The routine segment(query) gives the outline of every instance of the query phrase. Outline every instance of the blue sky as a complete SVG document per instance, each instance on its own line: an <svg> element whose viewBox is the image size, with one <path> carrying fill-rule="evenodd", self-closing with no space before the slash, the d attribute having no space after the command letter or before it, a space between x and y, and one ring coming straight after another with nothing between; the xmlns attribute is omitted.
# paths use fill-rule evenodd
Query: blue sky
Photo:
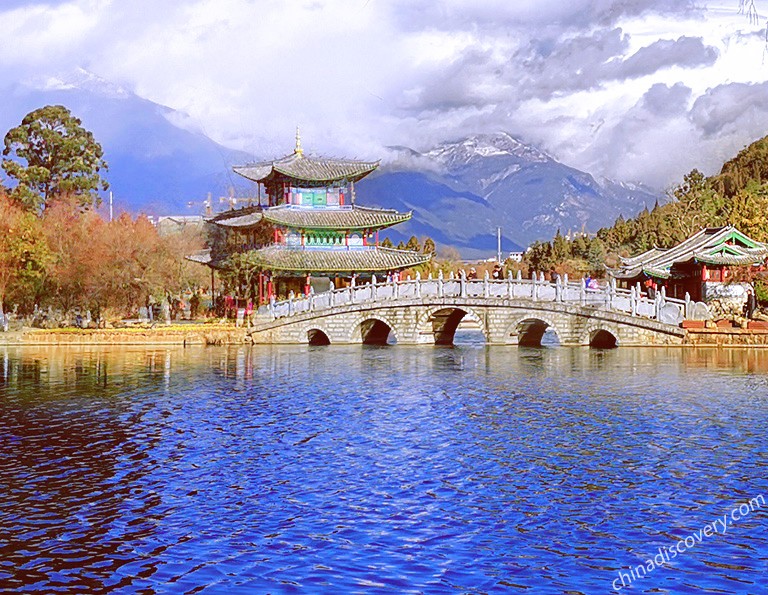
<svg viewBox="0 0 768 595"><path fill-rule="evenodd" d="M739 0L700 3L683 0L441 0L131 0L64 0L45 2L3 1L0 5L4 33L0 58L0 87L10 90L16 85L56 87L82 79L81 68L105 81L185 114L180 124L201 130L223 144L261 155L289 151L296 124L301 126L305 146L318 152L369 158L386 157L386 145L404 145L419 149L477 132L507 131L543 149L568 164L601 175L666 187L695 166L711 171L746 144L768 133L768 58L765 54L765 16L754 23L738 12ZM756 9L768 15L768 0L755 0Z"/></svg>

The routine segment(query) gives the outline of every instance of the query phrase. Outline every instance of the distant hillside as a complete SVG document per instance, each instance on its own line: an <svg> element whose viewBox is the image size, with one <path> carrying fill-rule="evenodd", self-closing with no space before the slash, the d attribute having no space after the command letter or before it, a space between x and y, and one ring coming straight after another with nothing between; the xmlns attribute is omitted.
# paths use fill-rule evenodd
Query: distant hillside
<svg viewBox="0 0 768 595"><path fill-rule="evenodd" d="M735 157L724 164L719 174L709 178L710 185L716 192L725 197L731 198L746 190L748 185L753 184L761 185L768 180L768 137L764 137L741 150Z"/></svg>
<svg viewBox="0 0 768 595"><path fill-rule="evenodd" d="M65 78L31 82L3 91L4 105L0 115L0 135L18 124L27 113L42 106L53 104L63 104L91 130L104 149L109 171L106 175L114 194L116 207L130 211L143 211L156 214L198 214L209 191L215 196L226 195L231 185L244 191L251 186L232 172L230 166L250 160L249 155L220 146L200 132L194 132L179 125L184 115L147 100L81 70ZM189 200L198 202L191 209L187 205Z"/></svg>
<svg viewBox="0 0 768 595"><path fill-rule="evenodd" d="M411 235L433 237L440 246L454 246L469 258L496 254L496 229L501 226L504 252L527 246L532 240L552 238L556 231L594 231L613 222L619 214L631 216L663 196L640 186L601 180L560 163L543 152L504 133L474 136L421 153L404 147L394 147L379 170L356 187L359 203L415 212L412 221L392 229L389 235L393 241L407 240ZM0 113L0 134L19 124L23 117L32 110L50 104L65 104L102 145L110 168L106 176L115 195L115 208L161 215L201 214L207 193L224 197L232 187L239 196L253 195L256 186L232 172L232 165L253 161L253 156L220 146L190 124L185 115L142 98L133 93L82 70L57 78L33 81L1 90L5 103ZM215 203L213 209L222 210L228 205ZM306 148L311 151L311 139L305 139ZM259 160L280 155L258 155Z"/></svg>
<svg viewBox="0 0 768 595"><path fill-rule="evenodd" d="M619 214L632 215L664 198L661 194L641 186L596 179L590 175L560 163L534 147L525 144L505 133L490 135L477 135L452 143L446 143L424 153L401 147L395 147L395 158L381 167L380 173L359 184L358 195L361 203L415 211L413 220L394 229L390 235L394 241L413 235L430 235L440 244L451 244L468 256L493 255L496 249L496 227L502 227L504 252L526 246L534 240L552 238L557 231L593 231L614 221Z"/></svg>
<svg viewBox="0 0 768 595"><path fill-rule="evenodd" d="M628 220L621 218L613 225L600 230L597 235L605 243L607 248L618 253L632 254L641 252L654 246L665 247L675 245L703 227L712 227L731 224L758 241L768 241L768 136L744 148L737 156L725 163L719 173L708 178L695 169L684 177L683 182L673 191L674 201L649 211L645 210L636 217Z"/></svg>
<svg viewBox="0 0 768 595"><path fill-rule="evenodd" d="M725 163L718 174L706 177L696 169L685 175L681 184L672 191L673 200L650 210L644 208L637 216L630 218L618 217L614 224L600 229L594 237L576 237L572 242L559 235L549 242L535 242L525 259L527 265L536 270L547 270L554 268L564 272L602 274L606 267L616 267L621 257L637 255L654 247L669 248L681 242L702 228L733 225L757 241L768 242L768 136L745 148L734 158ZM768 303L768 290L763 283L760 290L761 300Z"/></svg>

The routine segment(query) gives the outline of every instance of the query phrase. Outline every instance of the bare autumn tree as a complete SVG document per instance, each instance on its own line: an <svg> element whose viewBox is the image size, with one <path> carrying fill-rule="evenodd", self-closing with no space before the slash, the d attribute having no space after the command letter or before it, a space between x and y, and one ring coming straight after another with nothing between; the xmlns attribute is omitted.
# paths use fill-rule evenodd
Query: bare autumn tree
<svg viewBox="0 0 768 595"><path fill-rule="evenodd" d="M749 20L751 24L758 24L760 16L757 10L754 0L739 0L739 13L745 15Z"/></svg>
<svg viewBox="0 0 768 595"><path fill-rule="evenodd" d="M761 17L758 11L755 0L739 0L739 7L738 12L746 16L746 17L752 25L758 25ZM763 58L765 61L765 54L768 53L768 20L766 21L765 38L765 46Z"/></svg>

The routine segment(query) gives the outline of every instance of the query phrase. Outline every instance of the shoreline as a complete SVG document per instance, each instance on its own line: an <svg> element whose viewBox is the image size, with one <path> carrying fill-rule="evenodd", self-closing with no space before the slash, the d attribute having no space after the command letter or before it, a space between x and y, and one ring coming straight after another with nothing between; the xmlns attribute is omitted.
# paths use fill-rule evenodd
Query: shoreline
<svg viewBox="0 0 768 595"><path fill-rule="evenodd" d="M233 324L199 324L191 323L166 326L144 327L130 327L106 329L84 329L72 328L46 329L26 328L19 331L0 332L0 346L57 346L80 345L240 345L252 343L247 327L237 327ZM714 328L688 329L683 342L679 347L745 347L768 348L768 329Z"/></svg>
<svg viewBox="0 0 768 595"><path fill-rule="evenodd" d="M70 328L48 329L26 328L19 331L0 332L0 346L117 345L238 345L251 343L246 328L237 327L233 324L192 324L148 327L132 327L100 329L88 329Z"/></svg>

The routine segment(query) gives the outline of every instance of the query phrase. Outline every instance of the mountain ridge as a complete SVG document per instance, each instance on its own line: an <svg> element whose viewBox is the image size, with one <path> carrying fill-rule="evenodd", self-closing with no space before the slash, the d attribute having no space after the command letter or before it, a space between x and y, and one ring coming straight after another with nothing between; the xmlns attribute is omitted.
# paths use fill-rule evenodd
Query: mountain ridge
<svg viewBox="0 0 768 595"><path fill-rule="evenodd" d="M533 241L552 238L558 230L562 232L594 231L613 222L619 215L630 216L665 199L663 195L639 184L598 178L559 162L553 157L505 132L491 134L477 134L452 142L447 142L423 152L403 146L390 147L394 154L391 159L383 163L380 171L358 186L358 196L363 200L385 208L411 207L414 211L413 220L388 232L394 242L420 233L432 236L440 245L438 225L451 230L451 244L467 257L496 254L496 228L501 226L504 250L517 250ZM409 198L402 181L410 176L410 191L418 198Z"/></svg>
<svg viewBox="0 0 768 595"><path fill-rule="evenodd" d="M466 257L490 256L496 252L496 229L501 226L504 251L518 250L535 240L552 238L557 231L594 231L612 223L619 214L628 217L664 198L658 193L636 184L598 178L561 163L552 156L506 132L472 135L420 151L401 145L386 148L390 152L378 170L355 187L360 204L413 211L413 219L386 232L396 242L412 236L432 236L440 246L454 246ZM26 113L47 104L65 104L102 145L109 168L108 176L117 209L160 215L200 214L207 195L226 196L231 188L239 196L255 195L253 184L233 173L231 166L259 160L250 154L223 146L210 139L185 114L156 103L81 69L70 74L27 81L4 90L9 105L0 115L0 125L5 131L17 125Z"/></svg>

